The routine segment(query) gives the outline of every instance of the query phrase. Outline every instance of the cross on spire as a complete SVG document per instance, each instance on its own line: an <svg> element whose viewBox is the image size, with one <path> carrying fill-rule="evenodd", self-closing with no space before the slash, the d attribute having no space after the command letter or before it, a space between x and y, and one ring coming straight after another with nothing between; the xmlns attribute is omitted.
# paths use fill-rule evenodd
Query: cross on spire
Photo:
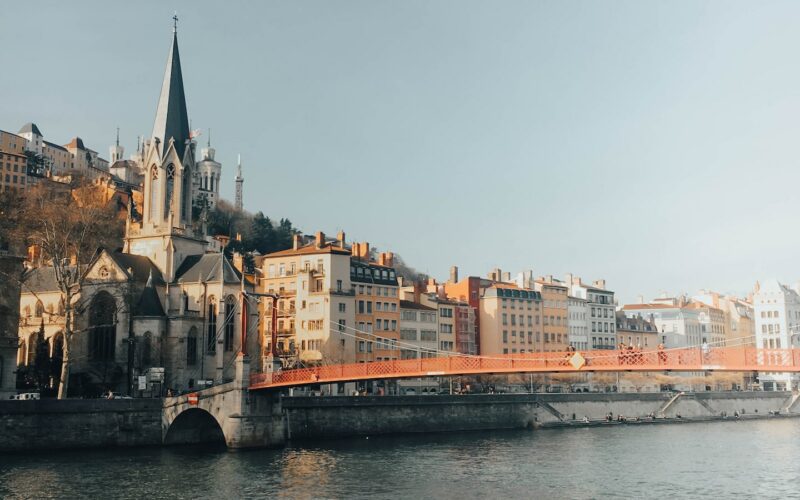
<svg viewBox="0 0 800 500"><path fill-rule="evenodd" d="M174 15L172 18L174 22L173 33L177 33L177 28L178 20L177 11L175 11Z"/></svg>

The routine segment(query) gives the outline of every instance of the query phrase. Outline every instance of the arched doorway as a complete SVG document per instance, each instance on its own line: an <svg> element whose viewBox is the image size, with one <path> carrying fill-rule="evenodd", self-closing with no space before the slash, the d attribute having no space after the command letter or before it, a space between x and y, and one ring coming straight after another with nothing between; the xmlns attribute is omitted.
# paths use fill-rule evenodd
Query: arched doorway
<svg viewBox="0 0 800 500"><path fill-rule="evenodd" d="M164 444L171 445L208 443L225 444L225 437L220 425L214 417L207 411L199 408L191 408L179 414L170 425L164 438Z"/></svg>

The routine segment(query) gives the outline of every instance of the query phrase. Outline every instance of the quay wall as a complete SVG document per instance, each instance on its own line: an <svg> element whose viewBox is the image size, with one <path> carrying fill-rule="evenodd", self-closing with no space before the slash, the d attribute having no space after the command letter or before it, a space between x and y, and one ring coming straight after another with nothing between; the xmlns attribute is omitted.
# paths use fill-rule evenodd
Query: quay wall
<svg viewBox="0 0 800 500"><path fill-rule="evenodd" d="M627 418L646 417L652 413L658 417L706 420L721 417L724 411L731 418L736 410L747 417L769 415L771 411L787 414L785 408L793 401L791 392L707 392L686 394L673 399L674 394L662 393L502 394L498 395L363 397L289 397L282 400L285 419L287 440L299 440L382 434L530 428L564 425L581 421L585 417L594 422L602 421L609 412L616 416L621 414Z"/></svg>
<svg viewBox="0 0 800 500"><path fill-rule="evenodd" d="M498 394L494 395L280 397L278 393L228 386L203 393L196 405L190 405L185 397L155 399L0 401L0 452L101 447L153 446L166 443L201 442L212 436L224 441L232 449L283 445L287 441L385 434L529 428L584 425L583 418L591 419L589 425L598 425L609 412L631 418L657 415L656 422L686 421L716 419L726 412L729 418L737 411L746 418L768 417L773 412L800 417L800 399L788 392L727 392L689 393L677 396L667 393Z"/></svg>
<svg viewBox="0 0 800 500"><path fill-rule="evenodd" d="M160 445L162 441L162 403L160 399L66 400L43 399L24 401L0 401L0 451L17 451L106 447Z"/></svg>

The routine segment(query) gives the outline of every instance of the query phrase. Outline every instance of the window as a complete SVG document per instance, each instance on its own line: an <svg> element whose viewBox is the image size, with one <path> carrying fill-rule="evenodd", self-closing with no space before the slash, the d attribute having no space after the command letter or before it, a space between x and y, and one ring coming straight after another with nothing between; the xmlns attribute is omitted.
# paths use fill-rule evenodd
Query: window
<svg viewBox="0 0 800 500"><path fill-rule="evenodd" d="M340 313L342 313L346 312L346 304L344 303L339 303L338 305L338 309Z"/></svg>
<svg viewBox="0 0 800 500"><path fill-rule="evenodd" d="M42 302L38 300L35 306L35 317L40 318L43 316L44 311L44 307Z"/></svg>
<svg viewBox="0 0 800 500"><path fill-rule="evenodd" d="M372 312L372 303L371 301L367 301L366 304L366 308L367 314L371 314Z"/></svg>
<svg viewBox="0 0 800 500"><path fill-rule="evenodd" d="M217 314L217 307L212 296L207 308L207 319L206 317L207 325L206 348L207 352L212 353L216 352L216 336Z"/></svg>
<svg viewBox="0 0 800 500"><path fill-rule="evenodd" d="M340 332L346 331L345 330L346 324L346 320L344 319L339 319L338 322L338 327Z"/></svg>
<svg viewBox="0 0 800 500"><path fill-rule="evenodd" d="M192 326L189 332L187 339L187 347L186 362L187 366L192 366L196 364L197 360L197 331L196 327Z"/></svg>
<svg viewBox="0 0 800 500"><path fill-rule="evenodd" d="M224 340L224 349L227 353L233 351L235 325L234 324L234 320L236 305L235 300L233 296L228 296L225 301L225 317Z"/></svg>
<svg viewBox="0 0 800 500"><path fill-rule="evenodd" d="M336 283L336 288L337 292L342 292L342 288L343 284L342 280L337 280Z"/></svg>
<svg viewBox="0 0 800 500"><path fill-rule="evenodd" d="M93 361L113 361L115 352L116 336L116 304L112 296L106 292L99 292L92 301L89 313L89 358Z"/></svg>

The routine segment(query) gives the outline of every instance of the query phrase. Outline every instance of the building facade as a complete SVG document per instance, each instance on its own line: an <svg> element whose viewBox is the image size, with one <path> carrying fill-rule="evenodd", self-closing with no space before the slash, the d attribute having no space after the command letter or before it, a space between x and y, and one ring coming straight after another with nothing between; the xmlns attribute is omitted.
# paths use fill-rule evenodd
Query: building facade
<svg viewBox="0 0 800 500"><path fill-rule="evenodd" d="M767 349L782 349L800 346L797 338L800 333L800 294L797 290L782 284L774 279L756 284L753 295L753 303L755 323L756 347ZM799 378L797 374L777 373L759 373L759 377L762 387L766 390L791 390L797 388Z"/></svg>

